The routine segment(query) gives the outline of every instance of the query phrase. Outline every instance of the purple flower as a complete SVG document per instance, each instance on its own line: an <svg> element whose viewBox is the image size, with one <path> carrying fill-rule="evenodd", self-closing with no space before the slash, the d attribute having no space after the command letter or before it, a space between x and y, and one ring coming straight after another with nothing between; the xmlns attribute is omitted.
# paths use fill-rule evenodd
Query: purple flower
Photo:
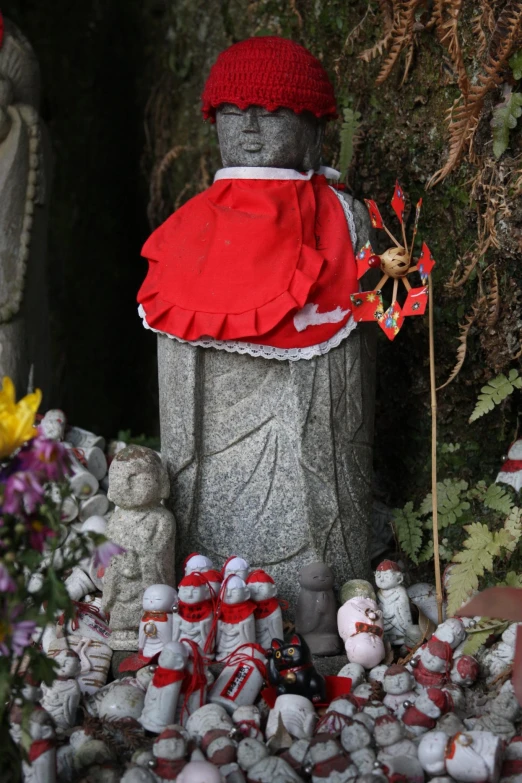
<svg viewBox="0 0 522 783"><path fill-rule="evenodd" d="M25 648L31 644L32 636L36 628L36 622L31 620L23 620L12 625L12 640L11 638L12 649L15 656L19 656L23 654Z"/></svg>
<svg viewBox="0 0 522 783"><path fill-rule="evenodd" d="M16 585L4 565L0 563L0 592L16 592Z"/></svg>
<svg viewBox="0 0 522 783"><path fill-rule="evenodd" d="M94 567L102 566L104 568L108 566L112 557L118 555L125 553L127 550L109 540L106 540L97 545L94 552L93 561Z"/></svg>
<svg viewBox="0 0 522 783"><path fill-rule="evenodd" d="M5 485L3 504L3 512L14 515L22 513L32 514L43 500L44 496L44 490L33 473L20 471L13 474L9 477Z"/></svg>
<svg viewBox="0 0 522 783"><path fill-rule="evenodd" d="M27 470L33 470L45 480L52 481L60 481L70 473L70 459L66 448L59 442L40 436L31 441L23 451L21 457L23 468Z"/></svg>

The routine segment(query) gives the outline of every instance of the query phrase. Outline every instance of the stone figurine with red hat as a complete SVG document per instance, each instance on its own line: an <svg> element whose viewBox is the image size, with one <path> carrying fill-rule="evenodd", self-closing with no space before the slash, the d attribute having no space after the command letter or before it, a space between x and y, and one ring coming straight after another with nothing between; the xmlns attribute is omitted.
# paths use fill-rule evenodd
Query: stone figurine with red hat
<svg viewBox="0 0 522 783"><path fill-rule="evenodd" d="M221 600L219 604L216 637L216 657L218 661L223 661L241 646L250 643L256 643L256 630L254 614L256 607L255 603L250 600L250 591L246 584L239 576L229 575L223 583Z"/></svg>
<svg viewBox="0 0 522 783"><path fill-rule="evenodd" d="M298 593L294 575L307 563L324 558L331 566L337 583L352 577L369 577L369 531L371 504L374 356L371 338L352 318L350 294L358 290L355 254L368 239L370 224L366 208L329 184L338 173L321 167L321 151L325 122L338 116L333 89L322 63L303 47L278 36L245 39L219 54L203 91L203 117L216 124L223 164L210 188L187 202L153 233L142 249L150 267L138 295L143 326L158 333L161 443L171 479L171 504L180 530L179 562L194 549L215 561L226 558L231 542L255 565L273 575L283 596L295 605Z"/></svg>
<svg viewBox="0 0 522 783"><path fill-rule="evenodd" d="M283 624L281 607L277 595L277 589L273 578L261 569L256 569L248 575L246 582L250 592L250 597L255 603L254 616L255 620L256 642L266 650L270 649L272 638L283 638Z"/></svg>
<svg viewBox="0 0 522 783"><path fill-rule="evenodd" d="M179 641L186 638L198 645L201 651L211 655L214 651L207 648L213 625L214 615L214 608L209 586L203 574L194 573L182 578L178 586L178 602L173 617L173 630L172 637L173 641Z"/></svg>

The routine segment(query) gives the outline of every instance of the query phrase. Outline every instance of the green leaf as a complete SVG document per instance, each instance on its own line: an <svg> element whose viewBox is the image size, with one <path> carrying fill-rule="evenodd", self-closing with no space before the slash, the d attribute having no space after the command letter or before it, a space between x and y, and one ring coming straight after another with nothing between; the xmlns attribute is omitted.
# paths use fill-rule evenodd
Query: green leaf
<svg viewBox="0 0 522 783"><path fill-rule="evenodd" d="M514 552L519 542L522 535L522 509L514 506L505 520L504 529L510 536L510 542L504 546L510 552ZM509 574L506 578L506 584L509 586L522 586L522 581L520 583L514 584L507 581ZM522 580L522 576L519 578Z"/></svg>
<svg viewBox="0 0 522 783"><path fill-rule="evenodd" d="M453 615L469 598L472 592L476 591L479 585L478 580L487 571L493 571L493 559L499 555L501 545L498 540L498 534L489 530L485 524L476 522L464 527L469 536L464 542L464 550L455 554L448 576L448 614Z"/></svg>
<svg viewBox="0 0 522 783"><path fill-rule="evenodd" d="M505 99L493 109L493 117L491 121L491 125L493 129L493 150L494 156L498 159L505 151L509 144L509 137L510 131L516 127L517 119L522 115L522 93L514 93L509 86L506 90Z"/></svg>
<svg viewBox="0 0 522 783"><path fill-rule="evenodd" d="M513 501L508 490L497 484L493 483L488 488L483 500L485 506L492 510L501 512L506 515L510 513L514 505Z"/></svg>
<svg viewBox="0 0 522 783"><path fill-rule="evenodd" d="M418 563L430 562L433 558L434 552L433 542L430 540L421 551L418 557Z"/></svg>
<svg viewBox="0 0 522 783"><path fill-rule="evenodd" d="M509 60L509 65L512 70L514 79L518 81L518 80L522 79L522 49L519 49Z"/></svg>
<svg viewBox="0 0 522 783"><path fill-rule="evenodd" d="M470 424L486 413L491 411L494 407L505 399L513 392L515 388L522 389L522 379L517 370L512 369L507 378L503 373L488 382L486 386L482 387L477 403L473 412L469 419Z"/></svg>
<svg viewBox="0 0 522 783"><path fill-rule="evenodd" d="M470 505L462 494L468 487L468 483L462 480L446 479L442 482L437 482L438 526L442 529L456 522L470 506ZM431 514L433 509L433 501L431 492L424 500L420 507L420 512L421 516Z"/></svg>
<svg viewBox="0 0 522 783"><path fill-rule="evenodd" d="M522 588L522 574L513 571L507 573L504 583L499 583L499 586L506 586L518 588Z"/></svg>
<svg viewBox="0 0 522 783"><path fill-rule="evenodd" d="M499 635L506 629L509 624L508 622L501 622L485 618L481 618L474 627L467 628L467 639L464 645L463 653L467 655L475 655L483 644L487 641L492 634Z"/></svg>
<svg viewBox="0 0 522 783"><path fill-rule="evenodd" d="M400 545L402 550L414 563L418 563L418 553L422 545L422 522L417 511L413 511L413 502L407 502L403 509L394 509L393 513L392 522Z"/></svg>
<svg viewBox="0 0 522 783"><path fill-rule="evenodd" d="M343 111L343 121L340 134L340 154L339 165L341 174L340 178L341 182L345 180L352 161L354 149L354 141L360 126L361 113L350 108L345 108Z"/></svg>

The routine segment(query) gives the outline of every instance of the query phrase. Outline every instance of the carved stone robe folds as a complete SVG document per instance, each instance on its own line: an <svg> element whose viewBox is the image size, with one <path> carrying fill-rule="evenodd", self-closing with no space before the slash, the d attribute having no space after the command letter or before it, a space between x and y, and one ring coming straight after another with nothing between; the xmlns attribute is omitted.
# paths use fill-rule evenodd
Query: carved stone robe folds
<svg viewBox="0 0 522 783"><path fill-rule="evenodd" d="M369 554L374 396L374 358L372 326L352 329L350 316L337 335L346 334L344 339L330 341L327 352L308 359L291 360L239 353L217 340L185 342L159 334L158 351L162 454L168 465L171 487L171 506L177 521L179 540L176 551L181 562L188 553L199 550L218 563L234 552L247 558L253 567L261 567L274 577L280 594L295 604L298 591L298 570L313 560L324 560L332 567L338 586L349 578L369 576ZM354 246L354 252L367 241L369 228L365 209L349 197L338 215L339 230ZM159 331L153 322L147 322L145 304L144 324ZM313 304L315 287L305 302ZM249 344L253 354L264 347ZM311 325L304 332L322 328Z"/></svg>

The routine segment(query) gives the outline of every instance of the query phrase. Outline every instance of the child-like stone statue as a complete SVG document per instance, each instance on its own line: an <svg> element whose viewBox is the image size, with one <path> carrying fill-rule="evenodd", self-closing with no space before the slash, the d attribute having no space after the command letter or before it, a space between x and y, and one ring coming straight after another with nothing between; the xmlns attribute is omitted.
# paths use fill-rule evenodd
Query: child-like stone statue
<svg viewBox="0 0 522 783"><path fill-rule="evenodd" d="M253 565L271 573L284 596L295 606L298 589L294 575L308 563L323 559L331 565L336 583L351 577L368 577L373 435L373 344L352 317L350 295L358 291L355 254L369 240L370 222L364 206L327 183L339 174L320 165L325 123L337 115L333 88L320 61L300 45L274 35L243 40L221 53L211 71L203 93L203 116L216 124L223 165L210 188L185 204L150 236L143 250L150 268L138 295L144 326L158 333L161 442L172 483L172 506L182 533L179 561L193 550L224 561L232 543Z"/></svg>
<svg viewBox="0 0 522 783"><path fill-rule="evenodd" d="M117 505L107 527L107 538L125 549L124 553L113 557L105 572L103 582L103 610L110 613L111 638L108 642L112 649L137 651L143 592L153 583L175 586L174 553L175 524L173 516L160 502L169 495L169 483L166 470L156 452L144 447L131 445L118 452L111 464L109 472L109 498Z"/></svg>

